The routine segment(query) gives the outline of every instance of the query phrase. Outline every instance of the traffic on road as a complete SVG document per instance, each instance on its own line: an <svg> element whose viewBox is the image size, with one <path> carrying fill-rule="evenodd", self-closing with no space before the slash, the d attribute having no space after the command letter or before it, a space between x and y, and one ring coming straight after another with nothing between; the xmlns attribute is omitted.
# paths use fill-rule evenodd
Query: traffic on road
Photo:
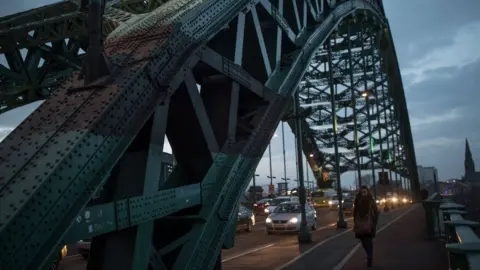
<svg viewBox="0 0 480 270"><path fill-rule="evenodd" d="M237 228L237 232L235 240L235 244L233 248L221 251L224 264L233 260L238 260L238 258L270 248L280 242L296 242L296 235L300 229L301 220L300 204L297 197L282 196L274 199L265 199L252 204L250 208L240 204L238 209ZM336 224L338 216L338 202L334 203L330 202L328 207L319 207L315 208L312 203L306 205L306 218L307 226L315 237L322 237L326 230L333 229ZM68 250L68 254L64 254L56 269L59 270L82 270L86 269L90 247L90 239L85 239L66 247L63 251ZM393 206L399 206L411 201L404 199L395 199L391 198L376 200L380 206L384 206L384 212L393 212ZM351 215L354 205L353 198L348 197L343 200L343 208L347 222L352 219Z"/></svg>

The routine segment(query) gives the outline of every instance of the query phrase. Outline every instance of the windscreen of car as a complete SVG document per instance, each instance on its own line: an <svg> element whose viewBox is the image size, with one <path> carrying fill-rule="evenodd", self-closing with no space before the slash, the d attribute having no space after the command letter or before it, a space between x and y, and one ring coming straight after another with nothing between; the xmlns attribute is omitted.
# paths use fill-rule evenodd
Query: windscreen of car
<svg viewBox="0 0 480 270"><path fill-rule="evenodd" d="M313 198L324 197L324 192L320 191L315 191L317 192L313 192L312 195Z"/></svg>
<svg viewBox="0 0 480 270"><path fill-rule="evenodd" d="M286 204L281 204L275 208L274 213L300 213L300 204L296 204L284 203Z"/></svg>
<svg viewBox="0 0 480 270"><path fill-rule="evenodd" d="M242 205L239 205L239 213L248 213L249 211L249 209Z"/></svg>
<svg viewBox="0 0 480 270"><path fill-rule="evenodd" d="M260 204L266 203L272 200L270 199L262 199L256 202Z"/></svg>
<svg viewBox="0 0 480 270"><path fill-rule="evenodd" d="M276 206L282 203L283 202L290 201L290 199L288 198L275 198L277 199L273 199L270 203L270 205L275 206Z"/></svg>

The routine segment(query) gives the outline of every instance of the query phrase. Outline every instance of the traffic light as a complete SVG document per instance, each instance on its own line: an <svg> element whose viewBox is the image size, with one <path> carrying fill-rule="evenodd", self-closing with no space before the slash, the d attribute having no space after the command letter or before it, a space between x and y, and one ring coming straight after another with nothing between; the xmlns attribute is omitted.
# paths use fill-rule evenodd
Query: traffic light
<svg viewBox="0 0 480 270"><path fill-rule="evenodd" d="M382 185L388 185L389 183L389 177L387 172L378 172L379 180L379 184Z"/></svg>

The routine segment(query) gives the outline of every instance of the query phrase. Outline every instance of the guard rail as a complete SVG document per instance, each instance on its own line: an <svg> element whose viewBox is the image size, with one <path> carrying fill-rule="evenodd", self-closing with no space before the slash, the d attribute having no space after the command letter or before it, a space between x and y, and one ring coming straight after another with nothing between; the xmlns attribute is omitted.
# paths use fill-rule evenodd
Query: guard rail
<svg viewBox="0 0 480 270"><path fill-rule="evenodd" d="M449 269L454 270L475 270L480 269L480 239L476 234L473 228L479 225L479 223L465 219L464 216L467 212L463 204L454 203L455 196L443 196L436 193L423 201L423 206L425 211L427 235L431 239L437 239L446 242L446 246L449 263ZM457 196L464 196L467 191L463 190Z"/></svg>

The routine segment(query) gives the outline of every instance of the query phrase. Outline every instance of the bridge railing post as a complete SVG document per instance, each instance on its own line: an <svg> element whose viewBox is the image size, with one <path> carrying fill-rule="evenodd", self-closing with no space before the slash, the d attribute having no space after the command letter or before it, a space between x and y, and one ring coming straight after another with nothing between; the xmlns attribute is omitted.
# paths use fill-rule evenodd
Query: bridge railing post
<svg viewBox="0 0 480 270"><path fill-rule="evenodd" d="M446 246L448 254L449 269L461 270L480 269L480 239L476 234L473 228L479 226L478 222L468 220L463 217L467 212L464 205L451 202L451 200L447 200L439 206L445 219L443 222L446 228L446 238L447 242ZM471 190L462 190L461 194L457 194L455 197L468 195L466 193L471 192Z"/></svg>
<svg viewBox="0 0 480 270"><path fill-rule="evenodd" d="M440 205L439 195L440 194L436 193L431 196L422 202L423 208L424 208L426 224L426 231L428 239L436 239L437 237L438 226L439 220L438 210Z"/></svg>

